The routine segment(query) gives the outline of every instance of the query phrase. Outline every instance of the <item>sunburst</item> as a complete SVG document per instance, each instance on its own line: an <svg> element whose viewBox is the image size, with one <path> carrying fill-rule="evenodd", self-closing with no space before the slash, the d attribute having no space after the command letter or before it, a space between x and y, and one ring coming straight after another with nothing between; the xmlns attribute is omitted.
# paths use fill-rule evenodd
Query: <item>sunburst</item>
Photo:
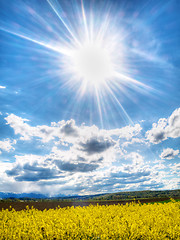
<svg viewBox="0 0 180 240"><path fill-rule="evenodd" d="M75 91L77 91L77 99L82 99L83 96L89 94L89 92L95 96L100 117L102 122L103 117L102 114L105 103L104 95L105 96L109 95L112 102L120 107L121 111L124 115L128 122L133 123L123 107L121 102L115 92L124 93L126 88L131 88L135 91L148 91L152 89L145 84L133 78L129 73L129 66L126 57L128 54L126 53L127 49L126 39L127 33L121 25L116 26L110 13L109 8L105 8L105 13L99 14L97 8L95 12L92 8L85 9L83 0L78 5L77 1L75 5L77 23L70 24L68 17L64 18L64 13L60 4L58 1L47 0L49 5L60 21L59 25L64 29L65 33L61 36L59 35L59 41L52 39L52 41L47 40L47 41L42 38L34 38L28 34L25 34L1 27L0 30L1 30L31 42L59 54L60 63L60 67L65 77L59 77L61 82L64 81L63 86L70 88L77 85L79 87L74 87ZM57 36L59 34L55 32Z"/></svg>

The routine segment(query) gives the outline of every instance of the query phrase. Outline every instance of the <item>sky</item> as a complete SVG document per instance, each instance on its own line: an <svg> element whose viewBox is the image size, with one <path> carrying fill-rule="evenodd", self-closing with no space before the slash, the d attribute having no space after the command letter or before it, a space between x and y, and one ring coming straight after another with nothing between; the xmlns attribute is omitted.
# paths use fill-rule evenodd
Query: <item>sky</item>
<svg viewBox="0 0 180 240"><path fill-rule="evenodd" d="M180 35L180 1L176 0L118 0L105 1L95 0L30 0L0 0L0 155L0 192L28 193L37 192L52 196L61 194L68 195L80 195L106 193L124 191L178 189L180 184L179 180L180 164Z"/></svg>

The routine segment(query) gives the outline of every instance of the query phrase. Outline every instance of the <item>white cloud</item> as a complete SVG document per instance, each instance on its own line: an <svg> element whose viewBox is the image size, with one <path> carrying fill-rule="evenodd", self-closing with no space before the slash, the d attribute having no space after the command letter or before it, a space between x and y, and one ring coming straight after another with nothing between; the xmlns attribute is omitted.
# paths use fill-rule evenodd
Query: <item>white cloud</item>
<svg viewBox="0 0 180 240"><path fill-rule="evenodd" d="M0 89L5 89L7 87L5 86L1 86L0 84Z"/></svg>
<svg viewBox="0 0 180 240"><path fill-rule="evenodd" d="M131 141L123 142L121 146L124 147L128 147L129 145L140 144L147 144L147 142L142 138L132 138Z"/></svg>
<svg viewBox="0 0 180 240"><path fill-rule="evenodd" d="M54 147L51 153L45 156L33 155L32 154L20 156L16 155L16 161L6 169L6 179L9 178L11 183L14 180L24 187L29 185L23 183L27 182L31 182L35 189L41 188L42 193L47 193L54 194L58 192L69 194L74 194L78 192L82 194L109 191L117 191L121 188L125 188L129 185L138 184L148 181L154 176L154 170L150 169L150 167L144 164L143 158L139 153L133 152L125 156L133 162L130 164L121 164L121 166L113 167L112 164L116 159L116 152L114 148L111 148L106 151L90 155L73 147L66 151L61 150L56 147Z"/></svg>
<svg viewBox="0 0 180 240"><path fill-rule="evenodd" d="M29 120L28 119L24 119L13 114L9 114L5 119L10 126L14 129L15 134L19 134L21 140L30 140L35 137L40 139L43 142L48 142L56 139L56 144L60 144L64 145L71 144L78 144L82 151L86 151L90 154L97 153L103 151L116 144L111 137L117 136L120 140L124 138L128 140L139 134L142 128L139 124L132 126L127 126L122 128L109 130L99 129L96 125L91 126L87 126L83 125L79 126L76 126L75 121L72 119L68 121L63 120L57 123L53 122L52 121L51 126L41 125L36 126L32 126L28 124Z"/></svg>
<svg viewBox="0 0 180 240"><path fill-rule="evenodd" d="M169 138L176 138L180 137L180 108L179 108L175 110L168 119L164 118L159 119L158 123L153 123L152 128L151 130L147 131L146 136L149 141L155 144L157 144Z"/></svg>
<svg viewBox="0 0 180 240"><path fill-rule="evenodd" d="M9 181L9 188L18 185L17 189L21 189L26 192L33 191L40 191L43 193L49 193L52 195L60 192L67 194L87 194L101 192L108 192L132 189L147 189L151 188L158 189L162 189L168 182L162 179L166 177L162 170L164 166L150 166L151 162L147 163L142 155L134 150L130 153L121 148L132 144L139 144L148 142L139 135L142 129L140 125L128 126L122 128L109 130L101 129L94 125L90 126L81 125L77 126L74 120L54 122L49 126L43 125L31 126L29 119L24 119L13 114L11 114L5 118L7 122L14 130L15 134L18 134L20 139L24 141L37 140L45 144L51 141L47 146L52 146L51 151L43 156L31 154L25 154L21 156L15 155L16 161L5 169L2 177L4 183ZM166 119L160 123L167 127ZM171 125L174 125L171 118Z"/></svg>
<svg viewBox="0 0 180 240"><path fill-rule="evenodd" d="M33 136L40 138L44 141L48 141L53 138L52 136L53 128L46 126L38 126L34 127L30 126L27 122L29 121L28 119L24 119L13 114L9 114L5 119L10 126L14 129L15 134L19 134L21 135L20 139L23 140L30 140Z"/></svg>
<svg viewBox="0 0 180 240"><path fill-rule="evenodd" d="M180 176L180 163L176 163L170 166L170 167L172 174L178 174L176 175Z"/></svg>
<svg viewBox="0 0 180 240"><path fill-rule="evenodd" d="M161 159L173 159L179 154L179 150L175 150L171 148L166 148L168 149L164 149L160 156Z"/></svg>
<svg viewBox="0 0 180 240"><path fill-rule="evenodd" d="M79 152L72 149L68 151L62 151L55 147L49 155L44 156L32 155L16 156L16 162L12 164L8 163L2 163L4 164L9 164L4 168L4 172L2 176L2 180L6 187L12 191L13 187L18 192L21 188L23 192L38 191L52 195L60 193L65 194L90 194L126 190L162 189L165 185L170 183L166 180L162 179L166 177L165 173L160 174L157 170L156 166L152 167L144 162L143 158L139 153L133 152L127 155L126 158L131 159L132 163L113 166L112 164L106 165L104 158L99 158L99 155L93 156L92 155L87 157L86 154L79 156ZM109 161L112 154L108 156L104 153L103 157L110 158L105 161ZM10 184L7 186L7 181ZM0 188L3 188L0 183Z"/></svg>
<svg viewBox="0 0 180 240"><path fill-rule="evenodd" d="M143 158L144 160L143 156L136 152L131 152L130 154L126 155L126 159L131 159L133 164L133 165L137 166L138 165L142 165L144 162Z"/></svg>
<svg viewBox="0 0 180 240"><path fill-rule="evenodd" d="M0 150L5 151L9 152L11 150L15 150L15 149L12 145L16 144L16 140L11 141L10 139L5 139L7 140L0 141ZM1 151L0 152L1 155Z"/></svg>
<svg viewBox="0 0 180 240"><path fill-rule="evenodd" d="M142 128L140 125L141 124L136 124L133 126L128 126L121 128L109 130L107 130L107 133L111 136L118 136L120 138L124 138L128 140L129 140L133 137L138 135L141 132Z"/></svg>
<svg viewBox="0 0 180 240"><path fill-rule="evenodd" d="M29 154L31 155L23 155L21 156L15 155L16 161L13 163L11 168L6 171L7 175L12 178L13 178L17 181L30 181L35 182L44 180L67 178L78 173L88 173L111 165L111 164L115 159L115 153L114 149L104 149L96 154L90 154L85 152L87 151L82 151L77 149L73 147L68 150L61 150L56 147L53 147L52 152L49 154L43 156L35 155ZM97 148L94 149L97 150Z"/></svg>

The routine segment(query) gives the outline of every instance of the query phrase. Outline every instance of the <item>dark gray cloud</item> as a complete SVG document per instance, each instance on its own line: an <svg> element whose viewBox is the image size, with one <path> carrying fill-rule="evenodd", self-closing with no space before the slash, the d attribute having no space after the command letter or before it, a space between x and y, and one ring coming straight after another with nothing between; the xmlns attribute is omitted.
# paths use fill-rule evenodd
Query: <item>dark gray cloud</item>
<svg viewBox="0 0 180 240"><path fill-rule="evenodd" d="M165 158L170 159L168 158L173 158L174 157L173 153L168 153L170 154L164 154L163 159Z"/></svg>
<svg viewBox="0 0 180 240"><path fill-rule="evenodd" d="M51 127L45 126L40 128L40 132L48 136L52 134L53 134L53 129L49 128Z"/></svg>
<svg viewBox="0 0 180 240"><path fill-rule="evenodd" d="M32 165L30 165L27 163L23 166L18 165L11 169L12 170L7 170L6 173L9 176L13 176L16 181L35 181L51 179L58 178L60 172L58 171L54 168L51 169L46 167L40 167L36 165L36 163Z"/></svg>
<svg viewBox="0 0 180 240"><path fill-rule="evenodd" d="M23 165L18 164L11 169L10 170L6 170L6 174L10 177L15 177L13 178L17 181L33 181L33 182L42 180L46 180L63 178L64 176L64 172L74 173L79 172L90 172L95 170L99 167L98 163L102 161L102 158L97 159L97 163L96 163L95 159L92 163L85 163L86 159L82 157L77 156L76 162L70 162L72 161L67 162L60 160L46 159L43 164L40 164L36 161L33 162L33 164L26 163Z"/></svg>
<svg viewBox="0 0 180 240"><path fill-rule="evenodd" d="M85 152L89 155L100 153L104 152L105 151L111 147L114 146L115 143L111 140L105 140L102 138L98 139L96 138L92 138L88 140L84 143L80 142L79 144L81 147L81 149L80 150Z"/></svg>
<svg viewBox="0 0 180 240"><path fill-rule="evenodd" d="M67 162L63 162L59 160L56 160L54 161L56 165L57 165L59 169L63 171L74 172L88 172L96 170L99 166L98 164L84 163L78 163L74 164L76 163Z"/></svg>
<svg viewBox="0 0 180 240"><path fill-rule="evenodd" d="M6 174L9 176L15 176L19 175L19 174L21 170L21 168L18 164L17 166L13 168L10 170L6 170Z"/></svg>
<svg viewBox="0 0 180 240"><path fill-rule="evenodd" d="M155 132L153 136L154 138L154 143L158 143L166 139L165 134L166 133L162 130L161 132L156 133Z"/></svg>
<svg viewBox="0 0 180 240"><path fill-rule="evenodd" d="M167 135L162 123L162 121L159 121L158 124L155 125L155 123L152 129L148 131L147 131L146 135L148 140L153 143L156 144L157 144L167 139Z"/></svg>
<svg viewBox="0 0 180 240"><path fill-rule="evenodd" d="M68 136L72 136L77 137L78 135L77 127L75 127L75 123L74 120L70 120L66 122L61 128L61 132Z"/></svg>
<svg viewBox="0 0 180 240"><path fill-rule="evenodd" d="M56 175L55 171L53 169L43 168L42 168L37 171L33 171L33 172L28 171L21 175L15 177L15 180L18 181L36 181L43 180L54 179L59 177L60 176Z"/></svg>

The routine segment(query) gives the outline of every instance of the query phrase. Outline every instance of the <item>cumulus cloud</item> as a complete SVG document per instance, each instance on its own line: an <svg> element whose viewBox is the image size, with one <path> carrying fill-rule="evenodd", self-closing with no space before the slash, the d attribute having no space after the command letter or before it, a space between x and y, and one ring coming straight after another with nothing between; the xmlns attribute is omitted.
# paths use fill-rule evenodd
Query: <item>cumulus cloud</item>
<svg viewBox="0 0 180 240"><path fill-rule="evenodd" d="M13 114L9 114L5 119L10 126L10 127L14 129L15 134L19 134L21 136L20 139L23 140L29 140L33 137L37 137L42 139L45 143L53 138L54 138L53 131L54 133L54 128L49 127L44 125L40 126L33 127L28 124L29 120L28 119L24 119Z"/></svg>
<svg viewBox="0 0 180 240"><path fill-rule="evenodd" d="M120 138L124 138L128 140L129 140L135 136L136 136L141 132L142 128L140 125L141 124L136 124L133 126L128 126L121 128L116 129L108 130L108 134L111 136L118 136Z"/></svg>
<svg viewBox="0 0 180 240"><path fill-rule="evenodd" d="M81 135L85 133L87 129L88 128L80 127L78 128L75 124L74 120L65 121L63 120L57 123L53 122L52 121L51 126L42 125L32 126L28 124L29 120L28 119L24 119L20 117L13 114L9 114L5 119L10 126L10 127L14 129L15 134L19 134L21 140L30 140L35 137L40 139L44 142L50 142L48 141L53 140L58 137L60 141L63 142L73 143L75 136L77 139L78 135L78 131L81 130ZM92 127L89 127L90 130L92 130Z"/></svg>
<svg viewBox="0 0 180 240"><path fill-rule="evenodd" d="M147 131L146 136L149 141L155 144L157 144L169 138L176 138L180 137L180 108L179 108L175 110L168 119L164 118L159 119L158 123L153 123L152 128L151 130Z"/></svg>
<svg viewBox="0 0 180 240"><path fill-rule="evenodd" d="M145 178L144 177L150 176L151 172L150 170L143 169L139 169L135 171L133 170L136 170L131 167L127 167L127 165L123 170L119 169L120 170L116 169L116 170L111 172L110 176L113 178L114 178L118 179L118 183L131 183L145 181L145 179L148 180ZM126 170L130 170L131 168L131 171L128 171ZM120 180L121 178L121 182Z"/></svg>
<svg viewBox="0 0 180 240"><path fill-rule="evenodd" d="M93 137L94 138L88 139L87 140L85 143L81 142L79 144L81 148L80 149L80 150L85 152L89 155L101 153L105 151L116 144L115 143L112 139L105 139L102 137L97 138Z"/></svg>
<svg viewBox="0 0 180 240"><path fill-rule="evenodd" d="M39 181L39 180L59 178L58 174L57 176L58 171L56 169L52 169L43 167L38 167L34 165L35 166L27 165L27 164L22 167L18 166L10 170L7 170L6 172L8 176L14 176L14 179L17 181Z"/></svg>
<svg viewBox="0 0 180 240"><path fill-rule="evenodd" d="M130 139L139 134L141 128L139 124L133 126L129 126L118 129L112 130L99 129L96 125L88 126L83 125L77 126L73 119L66 121L62 120L62 121L56 123L52 122L50 126L43 125L31 126L28 119L21 118L13 114L9 114L5 119L10 126L14 129L15 134L19 135L19 139L24 141L36 139L45 143L52 141L55 146L63 145L69 148L74 149L75 152L78 151L80 152L79 156L83 155L83 153L87 155L86 160L88 156L99 154L98 158L103 158L107 163L107 155L111 153L111 158L110 162L114 161L115 157L115 152L120 155L122 152L119 146L119 143L117 138L121 139ZM103 153L106 153L106 157L104 157ZM114 141L114 135L116 138ZM87 161L89 162L90 157Z"/></svg>
<svg viewBox="0 0 180 240"><path fill-rule="evenodd" d="M84 179L84 188L87 184L89 192L93 193L101 192L106 191L104 192L120 191L125 189L127 190L131 188L133 189L133 190L138 188L141 184L149 184L149 182L153 180L158 182L157 176L157 172L150 168L149 166L145 165L138 166L130 164L128 166L128 164L120 167L118 166L109 168L108 170L104 172L99 172L95 174L97 175L92 175L90 179L86 181L86 179Z"/></svg>
<svg viewBox="0 0 180 240"><path fill-rule="evenodd" d="M47 142L57 137L62 141L70 143L74 143L77 138L81 138L81 141L92 138L95 136L99 136L110 137L117 136L120 138L124 138L128 140L135 136L139 134L142 128L139 124L132 126L127 126L122 128L109 130L102 130L98 128L98 127L94 125L89 127L84 125L76 126L75 122L73 119L66 121L63 120L56 123L52 121L51 126L41 125L35 126L31 126L28 119L22 118L13 114L9 114L5 119L10 126L10 127L14 129L15 134L19 134L21 140L29 140L34 137L40 138L43 142Z"/></svg>
<svg viewBox="0 0 180 240"><path fill-rule="evenodd" d="M144 163L143 158L139 153L133 152L127 156L132 162L129 164L123 164L116 166L111 165L104 168L104 160L102 157L98 158L94 155L86 156L74 156L74 152L64 151L58 149L48 155L44 156L32 155L16 156L16 161L13 165L13 167L8 166L5 171L6 175L2 177L11 183L19 183L19 188L22 184L23 189L28 186L28 183L31 183L31 190L38 189L43 193L54 194L60 193L59 192L67 194L88 194L101 192L108 192L132 189L139 189L144 185L144 189L148 189L151 185L155 188L159 188L162 187L162 181L156 169Z"/></svg>
<svg viewBox="0 0 180 240"><path fill-rule="evenodd" d="M119 139L125 139L131 141L131 139L139 134L141 130L141 126L137 124L133 126L127 126L122 128L111 130L100 129L96 126L84 126L86 125L77 126L74 120L54 122L49 126L44 125L40 126L31 126L29 119L24 119L13 114L11 114L5 118L8 124L14 129L15 133L19 135L20 139L25 141L29 140L38 139L43 142L54 141L52 151L48 154L41 156L31 154L29 155L15 156L16 160L12 167L6 170L6 176L18 182L37 182L38 185L43 181L45 186L49 181L49 185L56 183L63 179L66 189L79 188L81 185L81 192L85 191L85 189L90 187L93 191L98 185L97 175L106 174L98 180L105 185L104 186L122 183L124 178L126 178L125 182L129 184L133 182L144 181L147 176L147 173L139 167L143 165L143 158L137 153L132 153L127 156L133 162L128 166L123 166L118 175L115 182L105 179L114 177L110 172L108 174L106 169L111 169L112 163L116 161L117 157L122 156L122 152L119 145ZM93 175L92 184L94 182L96 186L91 188L89 181ZM68 143L66 150L62 150L61 145Z"/></svg>
<svg viewBox="0 0 180 240"><path fill-rule="evenodd" d="M63 171L74 172L88 172L96 170L99 166L100 165L88 163L83 163L79 162L81 163L64 162L56 160L54 161L56 165L57 165L59 169Z"/></svg>
<svg viewBox="0 0 180 240"><path fill-rule="evenodd" d="M73 174L80 173L86 173L91 172L95 170L100 167L103 163L104 157L96 157L98 156L87 158L89 157L80 156L78 151L71 150L67 151L58 150L55 146L50 154L44 156L34 155L30 154L30 155L15 156L16 160L12 165L13 166L6 171L7 176L14 178L17 181L37 181L55 179L64 178Z"/></svg>
<svg viewBox="0 0 180 240"><path fill-rule="evenodd" d="M179 150L175 150L171 148L166 148L168 149L164 149L160 156L161 159L173 159L179 154Z"/></svg>
<svg viewBox="0 0 180 240"><path fill-rule="evenodd" d="M60 173L60 172L54 165L46 163L46 157L43 157L35 155L26 155L22 156L15 156L16 158L16 162L12 165L14 165L11 169L6 170L6 174L10 177L15 177L13 178L17 181L38 181L44 179L51 179L58 178Z"/></svg>
<svg viewBox="0 0 180 240"><path fill-rule="evenodd" d="M130 154L128 154L127 158L132 160L130 164L121 164L121 166L112 166L107 169L104 171L99 171L94 173L91 177L90 183L85 181L84 179L84 184L88 184L88 191L92 191L90 192L93 193L100 191L108 191L106 192L119 191L125 189L127 190L130 186L131 187L137 188L139 184L148 182L152 180L157 178L157 171L149 166L149 165L144 164L143 158L139 153L133 152Z"/></svg>
<svg viewBox="0 0 180 240"><path fill-rule="evenodd" d="M5 151L10 152L8 151L14 150L16 149L12 146L15 144L16 144L16 140L5 139L7 140L0 141L0 150ZM0 152L1 154L1 151Z"/></svg>
<svg viewBox="0 0 180 240"><path fill-rule="evenodd" d="M141 138L132 138L131 141L124 142L120 145L123 147L128 147L129 145L140 144L146 144L145 140Z"/></svg>
<svg viewBox="0 0 180 240"><path fill-rule="evenodd" d="M170 166L171 172L173 174L178 174L176 175L180 176L180 163L176 163Z"/></svg>
<svg viewBox="0 0 180 240"><path fill-rule="evenodd" d="M75 125L75 121L71 119L71 120L68 121L63 124L62 123L61 129L60 131L66 135L69 136L73 136L77 137L78 135L78 129Z"/></svg>
<svg viewBox="0 0 180 240"><path fill-rule="evenodd" d="M53 194L57 193L74 194L87 194L101 192L108 192L132 189L141 189L143 186L145 190L151 186L155 188L161 188L168 184L162 180L164 176L159 173L163 171L162 166L151 166L145 162L144 157L131 145L144 143L148 142L139 135L142 129L140 125L128 126L122 128L109 130L103 129L99 129L96 125L90 126L83 125L77 126L73 119L66 121L52 122L49 126L45 125L41 125L33 126L28 119L22 118L10 113L5 119L10 127L14 129L15 134L17 134L17 140L30 141L25 144L31 144L34 140L42 146L52 146L48 150L49 152L42 156L33 154L15 155L16 161L8 165L3 174L2 182L9 181L11 186L15 186L14 183L21 185L23 190L28 187L32 190L38 190L44 193L49 193ZM177 119L174 114L168 119L161 120L161 124L169 133L168 126L176 126ZM128 146L130 146L131 153L122 148ZM178 133L174 130L173 137ZM7 151L13 150L6 147ZM13 145L11 140L11 147Z"/></svg>
<svg viewBox="0 0 180 240"><path fill-rule="evenodd" d="M124 157L127 159L131 159L134 166L135 164L137 166L138 165L142 165L144 163L143 156L136 152L132 152Z"/></svg>
<svg viewBox="0 0 180 240"><path fill-rule="evenodd" d="M51 153L48 157L48 159L53 160L61 161L66 163L68 162L77 164L80 163L89 163L101 165L104 165L105 162L109 162L111 164L113 160L114 159L110 160L109 155L110 154L112 158L113 158L113 154L114 152L115 151L111 150L109 154L103 152L103 153L91 155L87 155L86 152L81 151L73 147L68 150L64 151L55 147L54 146Z"/></svg>

